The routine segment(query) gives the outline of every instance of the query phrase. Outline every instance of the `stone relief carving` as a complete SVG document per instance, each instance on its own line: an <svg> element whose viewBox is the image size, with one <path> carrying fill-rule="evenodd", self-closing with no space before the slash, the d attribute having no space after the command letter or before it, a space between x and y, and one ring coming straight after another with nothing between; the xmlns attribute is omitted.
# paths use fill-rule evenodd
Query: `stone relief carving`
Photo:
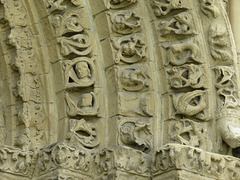
<svg viewBox="0 0 240 180"><path fill-rule="evenodd" d="M80 57L82 58L76 58L73 60L68 60L64 61L64 67L63 67L65 71L65 85L67 88L82 87L88 87L94 84L96 76L95 70L94 59L90 58Z"/></svg>
<svg viewBox="0 0 240 180"><path fill-rule="evenodd" d="M188 117L190 116L194 116L199 119L204 120L206 120L207 116L207 109L208 105L207 100L207 91L200 90L197 90L193 91L185 93L173 94L173 103L174 107L176 110L176 114L180 114L184 115Z"/></svg>
<svg viewBox="0 0 240 180"><path fill-rule="evenodd" d="M115 59L115 62L118 63L121 61L131 64L131 63L135 63L140 61L144 58L146 57L146 48L147 48L145 44L142 36L138 34L132 34L134 35L124 36L120 38L111 38L111 39L113 46L117 51Z"/></svg>
<svg viewBox="0 0 240 180"><path fill-rule="evenodd" d="M234 108L238 106L239 104L238 99L236 96L236 89L234 79L234 70L232 67L224 66L218 66L214 68L214 70L216 74L216 79L217 81L215 85L217 89L218 99L217 97L219 111L220 110L224 108Z"/></svg>
<svg viewBox="0 0 240 180"><path fill-rule="evenodd" d="M134 94L122 93L118 93L118 113L121 115L131 117L142 116L144 117L149 116L149 117L153 116L153 110L154 106L151 102L153 98L152 94L150 93Z"/></svg>
<svg viewBox="0 0 240 180"><path fill-rule="evenodd" d="M59 167L64 168L66 168L75 172L87 174L90 174L92 170L92 164L91 166L92 156L87 151L73 147L70 146L65 143L57 143L43 149L39 154L38 162L36 167L38 172L40 176L48 173L51 171L55 170Z"/></svg>
<svg viewBox="0 0 240 180"><path fill-rule="evenodd" d="M173 65L182 65L186 63L192 62L201 63L203 62L203 60L199 51L199 46L197 43L199 42L194 42L194 40L191 41L191 40L184 43L178 43L171 45L164 45L164 49L166 50L166 57L167 61L166 65L170 64L169 63Z"/></svg>
<svg viewBox="0 0 240 180"><path fill-rule="evenodd" d="M69 121L70 127L70 131L67 136L67 140L68 140L70 144L74 144L76 146L81 147L92 148L98 146L100 142L96 131L96 125L92 123L87 123L86 120L83 119L79 120L74 119L70 119Z"/></svg>
<svg viewBox="0 0 240 180"><path fill-rule="evenodd" d="M218 1L214 0L200 0L201 5L201 9L204 14L208 16L209 16L209 15L211 12L216 19L220 14L220 11L217 5Z"/></svg>
<svg viewBox="0 0 240 180"><path fill-rule="evenodd" d="M142 66L138 66L134 65L132 66L128 66L125 68L121 70L119 70L119 74L118 79L119 79L121 88L127 91L133 92L138 91L145 91L149 89L149 84L150 78L148 74L148 68Z"/></svg>
<svg viewBox="0 0 240 180"><path fill-rule="evenodd" d="M188 0L152 0L152 7L154 12L157 17L165 16L166 15L171 12L175 10L179 10L180 9L182 10L189 9L190 4L186 1Z"/></svg>
<svg viewBox="0 0 240 180"><path fill-rule="evenodd" d="M171 86L172 87L177 89L182 88L188 87L197 88L204 88L207 86L206 82L205 71L203 67L204 66L199 66L192 64L186 64L182 66L175 66L170 69L167 71L169 75L169 83Z"/></svg>
<svg viewBox="0 0 240 180"><path fill-rule="evenodd" d="M141 151L146 153L150 151L151 149L151 144L152 134L150 126L150 124L148 123L143 122L139 121L125 121L119 124L119 135L118 140L120 145L122 145L130 147Z"/></svg>
<svg viewBox="0 0 240 180"><path fill-rule="evenodd" d="M67 33L73 32L77 33L81 33L84 31L84 27L82 25L81 16L79 12L75 11L68 11L62 15L58 14L56 15L52 18L52 22L56 32L56 36L59 37L66 34Z"/></svg>
<svg viewBox="0 0 240 180"><path fill-rule="evenodd" d="M208 138L207 129L202 125L204 124L199 123L186 119L184 120L178 121L174 121L170 123L169 134L170 132L170 138L172 142L177 143L184 145L192 146L193 147L197 147L206 150L211 151L211 146L212 146L211 142Z"/></svg>
<svg viewBox="0 0 240 180"><path fill-rule="evenodd" d="M133 4L137 2L139 0L105 0L106 7L110 9L110 8L113 9L119 9Z"/></svg>
<svg viewBox="0 0 240 180"><path fill-rule="evenodd" d="M50 13L56 10L63 10L67 9L67 5L64 5L64 1L66 0L45 0L47 9L49 9ZM82 4L81 0L71 0L71 3L76 6L78 6L82 5Z"/></svg>
<svg viewBox="0 0 240 180"><path fill-rule="evenodd" d="M112 26L112 30L117 33L122 34L127 34L136 33L140 31L141 31L141 24L142 18L134 11L119 11L112 13L110 12L108 13L110 16L111 21L113 25Z"/></svg>
<svg viewBox="0 0 240 180"><path fill-rule="evenodd" d="M161 21L159 25L159 29L161 36L172 35L193 35L197 34L197 30L198 30L195 22L196 22L194 17L191 11L187 11L178 14L174 16L168 21Z"/></svg>
<svg viewBox="0 0 240 180"><path fill-rule="evenodd" d="M60 37L59 36L58 41L61 47L61 52L63 56L67 56L71 54L75 54L80 56L84 56L89 55L92 51L92 49L90 41L88 35L82 34L77 34L70 37Z"/></svg>
<svg viewBox="0 0 240 180"><path fill-rule="evenodd" d="M227 31L225 27L223 25L219 24L213 24L210 26L209 35L209 42L210 46L211 54L214 59L218 61L229 61L231 58L231 56L228 50L229 43L228 40Z"/></svg>
<svg viewBox="0 0 240 180"><path fill-rule="evenodd" d="M68 92L65 92L66 100L68 107L68 115L72 117L79 115L86 116L93 116L98 114L99 112L99 101L98 96L99 96L98 92L94 92L86 93L82 94L77 100L76 102L76 99L73 99L70 97Z"/></svg>
<svg viewBox="0 0 240 180"><path fill-rule="evenodd" d="M95 162L94 168L98 175L99 174L105 174L110 171L114 169L118 169L124 171L129 172L133 174L143 175L147 175L149 170L149 158L147 155L140 151L131 151L131 149L127 149L122 147L117 147L115 148L107 148L102 150L95 154L94 158L94 162Z"/></svg>
<svg viewBox="0 0 240 180"><path fill-rule="evenodd" d="M240 176L239 170L240 166L238 159L228 156L223 156L218 154L214 154L197 148L193 148L189 146L186 146L170 144L165 146L153 155L153 160L152 167L154 176L161 173L165 172L167 170L173 170L182 167L190 172L199 174L205 177L216 179L238 179Z"/></svg>
<svg viewBox="0 0 240 180"><path fill-rule="evenodd" d="M238 111L239 110L229 109L223 109L222 111L218 113L217 122L218 132L220 136L221 140L223 140L230 148L227 153L230 155L232 155L232 151L230 151L234 148L239 148L240 146L240 123L240 115ZM222 144L219 145L222 146ZM222 143L221 141L220 143Z"/></svg>

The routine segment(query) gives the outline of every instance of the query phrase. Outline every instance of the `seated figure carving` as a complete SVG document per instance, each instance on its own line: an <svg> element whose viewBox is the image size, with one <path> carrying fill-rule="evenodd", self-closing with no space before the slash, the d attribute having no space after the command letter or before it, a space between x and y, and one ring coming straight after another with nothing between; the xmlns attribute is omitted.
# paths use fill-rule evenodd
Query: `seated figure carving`
<svg viewBox="0 0 240 180"><path fill-rule="evenodd" d="M65 62L65 80L66 88L81 87L88 87L94 84L95 80L95 66L92 59L84 58L75 58L77 59L66 61Z"/></svg>

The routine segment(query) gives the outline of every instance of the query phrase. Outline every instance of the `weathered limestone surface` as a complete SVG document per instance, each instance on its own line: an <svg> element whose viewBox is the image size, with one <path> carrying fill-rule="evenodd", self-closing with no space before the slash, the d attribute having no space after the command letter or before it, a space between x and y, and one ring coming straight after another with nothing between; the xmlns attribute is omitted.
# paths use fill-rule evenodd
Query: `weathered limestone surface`
<svg viewBox="0 0 240 180"><path fill-rule="evenodd" d="M7 180L116 180L188 180L240 180L240 151L239 64L237 56L239 52L239 24L234 18L239 6L238 1L214 0L0 0L0 119L0 180ZM231 28L227 13L228 13L232 24Z"/></svg>

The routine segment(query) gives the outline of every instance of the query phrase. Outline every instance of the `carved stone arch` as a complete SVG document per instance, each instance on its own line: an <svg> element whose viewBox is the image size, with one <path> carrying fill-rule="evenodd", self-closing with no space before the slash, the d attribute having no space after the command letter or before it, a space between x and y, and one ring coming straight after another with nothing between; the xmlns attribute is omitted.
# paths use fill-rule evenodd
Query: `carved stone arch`
<svg viewBox="0 0 240 180"><path fill-rule="evenodd" d="M0 144L0 178L15 179L141 179L240 179L240 172L239 151L240 145L239 78L237 57L231 30L222 1L211 0L53 0L1 0L0 14L0 102Z"/></svg>

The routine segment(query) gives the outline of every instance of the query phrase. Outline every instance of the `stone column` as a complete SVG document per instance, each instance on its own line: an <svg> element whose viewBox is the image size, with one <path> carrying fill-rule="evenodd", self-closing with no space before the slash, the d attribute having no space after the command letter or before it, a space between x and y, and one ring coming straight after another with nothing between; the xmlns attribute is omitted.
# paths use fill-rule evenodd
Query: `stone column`
<svg viewBox="0 0 240 180"><path fill-rule="evenodd" d="M240 1L236 0L229 0L229 18L231 23L232 29L234 36L235 41L238 55L240 54L240 32L239 34L240 30L240 20L239 11L240 5Z"/></svg>

